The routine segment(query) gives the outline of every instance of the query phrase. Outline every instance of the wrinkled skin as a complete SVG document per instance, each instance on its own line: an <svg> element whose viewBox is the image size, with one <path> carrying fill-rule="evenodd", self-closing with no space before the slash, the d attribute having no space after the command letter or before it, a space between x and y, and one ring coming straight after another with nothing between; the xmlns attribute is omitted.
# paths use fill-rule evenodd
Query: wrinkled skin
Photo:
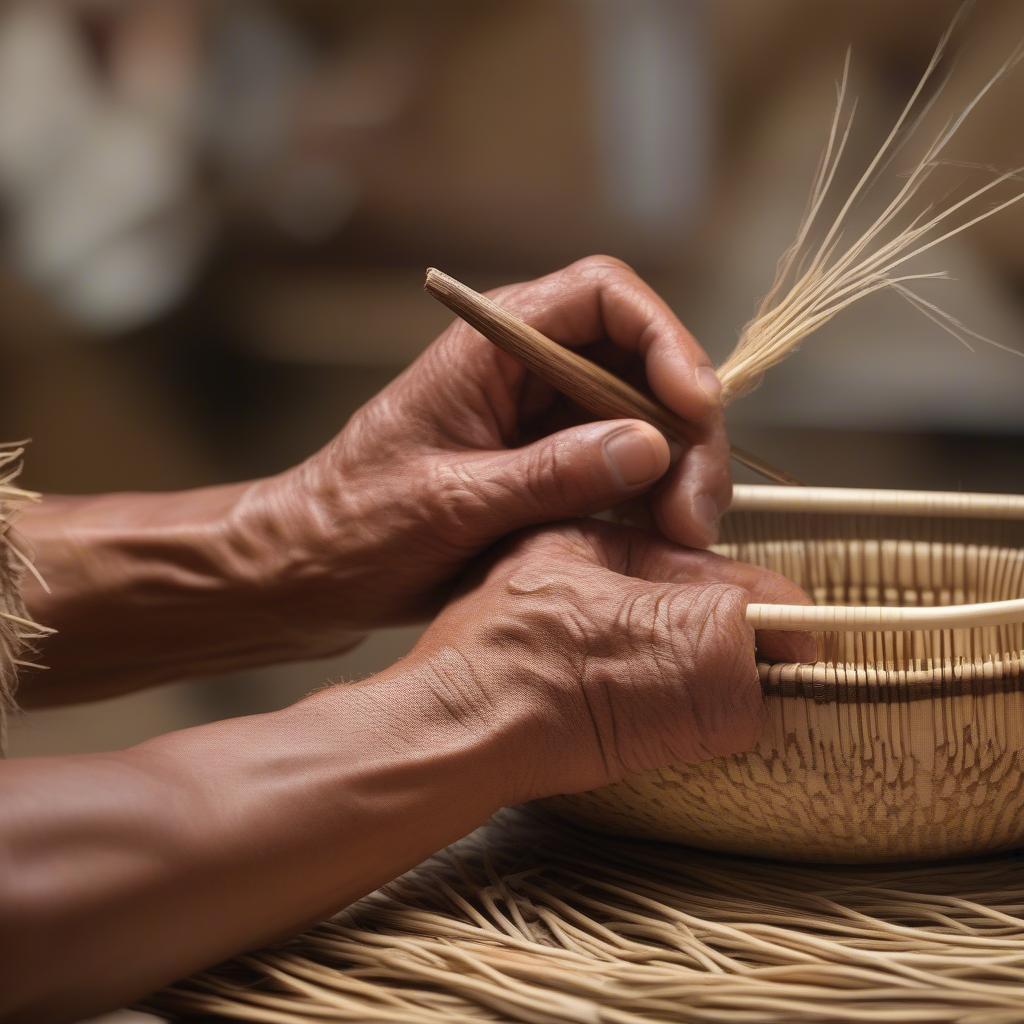
<svg viewBox="0 0 1024 1024"><path fill-rule="evenodd" d="M299 466L268 479L171 494L123 494L47 499L21 521L51 591L31 586L26 598L37 619L58 629L39 653L51 669L25 676L21 695L28 705L96 699L179 678L340 651L381 625L436 615L410 656L358 684L328 686L288 708L163 735L127 750L92 755L15 759L0 768L0 1019L35 1024L77 1020L127 1003L178 977L287 935L363 895L477 826L502 805L613 783L631 771L740 751L754 744L763 713L754 655L800 660L814 655L805 637L754 635L743 619L747 601L804 601L786 580L703 552L731 495L718 386L704 353L650 289L618 261L593 257L539 281L500 291L496 298L542 330L635 378L692 425L694 442L673 466L662 435L635 420L590 423L464 325L456 323L318 453ZM646 502L661 535L579 518L637 498Z"/></svg>
<svg viewBox="0 0 1024 1024"><path fill-rule="evenodd" d="M182 677L288 660L330 655L351 647L371 628L425 619L439 609L472 559L506 535L525 527L597 513L624 502L645 502L664 537L695 548L711 544L731 492L720 388L706 355L658 296L626 264L596 255L536 281L500 289L493 297L542 331L635 380L692 425L694 441L670 467L670 449L658 430L634 420L592 422L461 321L456 321L399 377L355 414L334 440L299 466L260 481L165 494L124 494L48 499L20 522L52 594L30 584L28 600L37 619L60 630L46 645L46 675L25 674L20 698L27 706L95 699ZM625 457L619 444L624 438L634 443Z"/></svg>
<svg viewBox="0 0 1024 1024"><path fill-rule="evenodd" d="M508 802L559 792L577 792L620 780L627 773L678 763L690 763L751 749L763 722L763 701L755 663L755 638L743 615L748 602L803 603L806 595L786 578L704 552L682 549L641 531L593 521L530 532L509 542L470 586L439 615L418 644L412 659L426 658L437 699L470 728L485 733L506 715L517 723L508 730L515 741L507 763L524 773ZM758 638L762 657L801 661L814 656L813 642L803 634L765 633ZM531 725L532 736L518 735L523 722Z"/></svg>
<svg viewBox="0 0 1024 1024"><path fill-rule="evenodd" d="M657 295L625 263L603 256L588 258L544 278L491 293L495 300L550 336L633 379L694 426L694 442L670 469L669 447L657 430L637 421L581 422L590 419L459 320L454 323L412 366L357 413L333 442L296 470L271 481L258 495L274 509L275 522L295 523L295 535L308 544L295 596L311 594L310 580L317 577L336 595L330 606L355 628L417 618L438 608L451 581L467 560L495 541L519 528L598 512L646 493L652 516L665 537L692 547L705 547L717 538L717 521L732 496L719 385L705 353ZM609 467L603 446L608 437L632 427L649 447L649 460L628 483ZM338 607L339 581L359 593L358 605Z"/></svg>
<svg viewBox="0 0 1024 1024"><path fill-rule="evenodd" d="M19 760L0 765L0 947L0 1017L15 1024L72 1021L126 1003L178 977L297 930L380 885L477 826L502 805L618 782L627 772L745 750L755 741L763 713L752 636L743 614L747 600L799 601L793 585L770 573L676 546L629 528L594 522L542 528L511 539L464 587L401 663L358 684L328 687L281 711L183 730L116 753ZM767 635L757 638L766 657L807 657L806 639Z"/></svg>

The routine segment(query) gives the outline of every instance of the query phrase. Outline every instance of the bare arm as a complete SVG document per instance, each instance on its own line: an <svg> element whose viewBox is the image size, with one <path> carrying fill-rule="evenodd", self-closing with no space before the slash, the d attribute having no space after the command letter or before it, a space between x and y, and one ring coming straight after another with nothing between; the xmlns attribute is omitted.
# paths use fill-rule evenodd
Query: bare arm
<svg viewBox="0 0 1024 1024"><path fill-rule="evenodd" d="M174 679L333 653L355 645L363 632L345 627L343 614L310 630L301 605L291 598L289 572L302 561L297 517L282 521L270 495L275 479L168 494L113 494L90 497L49 496L18 518L18 529L50 591L28 579L26 600L36 620L58 631L44 643L40 658L48 670L23 673L18 702L29 707L99 699ZM339 574L336 591L343 592L344 578Z"/></svg>
<svg viewBox="0 0 1024 1024"><path fill-rule="evenodd" d="M321 692L284 711L187 730L114 754L10 761L0 768L0 1020L27 1023L76 1020L125 1004L174 979L236 953L281 938L378 886L481 823L504 799L493 765L500 752L441 713L415 672Z"/></svg>
<svg viewBox="0 0 1024 1024"><path fill-rule="evenodd" d="M120 753L0 762L0 1020L37 1024L74 1020L130 1001L189 972L285 935L364 894L473 828L499 806L618 781L628 772L748 749L758 733L762 710L752 634L742 615L746 599L799 601L801 592L777 576L710 555L680 549L635 532L592 522L516 538L433 623L410 656L394 669L360 684L326 689L283 711L174 733ZM804 637L764 636L776 657L808 657Z"/></svg>
<svg viewBox="0 0 1024 1024"><path fill-rule="evenodd" d="M461 321L450 326L411 367L357 413L334 440L296 468L262 481L170 494L124 494L87 498L48 498L21 521L52 594L32 588L28 603L39 621L58 630L39 654L51 671L25 677L20 698L27 705L92 699L171 679L274 661L324 655L350 647L366 630L434 615L471 559L511 532L528 526L588 515L645 495L664 535L679 543L700 547L715 540L718 516L729 503L728 449L718 385L707 356L659 297L626 266L607 257L592 257L535 281L504 288L498 300L558 340L645 380L660 399L694 426L695 442L672 467L665 439L652 427L635 421L580 422L578 412Z"/></svg>

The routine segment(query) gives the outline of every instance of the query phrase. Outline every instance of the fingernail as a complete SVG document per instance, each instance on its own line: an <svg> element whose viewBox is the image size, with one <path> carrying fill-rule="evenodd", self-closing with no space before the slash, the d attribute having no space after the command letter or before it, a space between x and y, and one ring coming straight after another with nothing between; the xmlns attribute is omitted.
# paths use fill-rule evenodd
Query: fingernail
<svg viewBox="0 0 1024 1024"><path fill-rule="evenodd" d="M699 386L711 402L716 404L720 402L722 389L721 383L714 369L709 366L699 366L694 372Z"/></svg>
<svg viewBox="0 0 1024 1024"><path fill-rule="evenodd" d="M718 540L720 512L718 506L713 498L705 494L699 494L692 500L692 510L693 518L708 538L708 544L713 544Z"/></svg>
<svg viewBox="0 0 1024 1024"><path fill-rule="evenodd" d="M664 472L665 466L662 452L649 432L635 427L624 427L610 434L604 441L603 447L606 459L613 475L622 488L632 489L655 480Z"/></svg>

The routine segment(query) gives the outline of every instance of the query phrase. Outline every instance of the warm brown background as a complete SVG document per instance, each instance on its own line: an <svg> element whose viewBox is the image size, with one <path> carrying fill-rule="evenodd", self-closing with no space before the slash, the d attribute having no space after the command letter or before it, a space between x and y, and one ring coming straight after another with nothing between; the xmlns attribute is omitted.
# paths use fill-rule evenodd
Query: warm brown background
<svg viewBox="0 0 1024 1024"><path fill-rule="evenodd" d="M420 290L423 268L435 264L480 287L542 273L586 253L606 250L630 261L652 280L717 359L723 357L766 286L797 221L826 129L845 48L852 43L860 110L845 187L885 133L959 3L934 0L589 0L189 2L24 2L0 10L0 193L7 258L0 270L0 438L33 437L25 481L47 492L179 488L275 471L305 456L429 342L448 319ZM1024 488L1024 361L986 348L972 354L893 298L880 297L841 319L731 414L735 439L813 483L1012 491ZM100 705L35 714L15 724L14 754L112 748L188 723L275 707L331 678L359 676L394 659L415 633L384 633L336 664L290 666L209 682L183 684ZM978 329L1024 349L1024 204L946 248L935 262L958 277L930 294ZM933 114L938 125L1024 40L1024 6L1014 0L979 1L961 34L952 84ZM1024 75L1019 68L1000 84L964 131L952 156L1002 168L1024 163Z"/></svg>

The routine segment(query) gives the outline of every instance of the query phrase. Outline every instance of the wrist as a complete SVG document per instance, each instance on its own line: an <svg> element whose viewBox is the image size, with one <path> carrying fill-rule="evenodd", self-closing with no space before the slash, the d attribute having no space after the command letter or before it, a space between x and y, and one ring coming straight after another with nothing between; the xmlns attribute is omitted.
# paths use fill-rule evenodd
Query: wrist
<svg viewBox="0 0 1024 1024"><path fill-rule="evenodd" d="M401 677L396 699L402 700L409 686L426 732L443 737L464 762L476 787L489 794L494 807L516 805L564 791L564 785L572 785L573 725L565 715L558 682L552 676L550 658L518 657L515 651L485 637L470 645L450 645L432 638L428 632L411 655L378 678Z"/></svg>
<svg viewBox="0 0 1024 1024"><path fill-rule="evenodd" d="M27 705L103 698L154 683L327 653L357 639L334 632L327 641L313 636L300 607L294 607L275 584L289 555L286 534L267 511L257 514L256 484L236 484L175 493L110 494L93 497L48 497L17 524L50 591L30 583L25 597L36 620L58 631L41 645L39 660L51 670L42 678L26 672L21 693Z"/></svg>
<svg viewBox="0 0 1024 1024"><path fill-rule="evenodd" d="M405 809L412 810L428 795L442 794L455 829L468 832L504 805L517 801L519 787L512 782L517 773L516 748L504 717L498 714L483 724L464 695L453 694L432 660L413 654L382 672L357 683L334 685L314 693L282 713L308 733L322 730L333 760L342 755L347 763L360 765L360 775L375 793L387 788L400 807L405 793Z"/></svg>
<svg viewBox="0 0 1024 1024"><path fill-rule="evenodd" d="M247 602L268 622L275 634L299 657L325 657L355 646L367 632L367 623L359 622L351 610L357 601L362 561L342 488L327 484L309 461L283 473L243 485L237 492L227 520L226 539L231 551L236 585L245 593Z"/></svg>
<svg viewBox="0 0 1024 1024"><path fill-rule="evenodd" d="M328 645L320 654L339 649L335 636L342 639L380 627L420 621L440 604L439 578L453 570L442 553L430 550L434 515L421 486L425 472L420 465L410 465L383 443L370 457L358 415L333 443L289 471L250 485L238 504L237 524L247 543L261 552L259 561L269 567L265 586L275 599L301 613L312 634Z"/></svg>

